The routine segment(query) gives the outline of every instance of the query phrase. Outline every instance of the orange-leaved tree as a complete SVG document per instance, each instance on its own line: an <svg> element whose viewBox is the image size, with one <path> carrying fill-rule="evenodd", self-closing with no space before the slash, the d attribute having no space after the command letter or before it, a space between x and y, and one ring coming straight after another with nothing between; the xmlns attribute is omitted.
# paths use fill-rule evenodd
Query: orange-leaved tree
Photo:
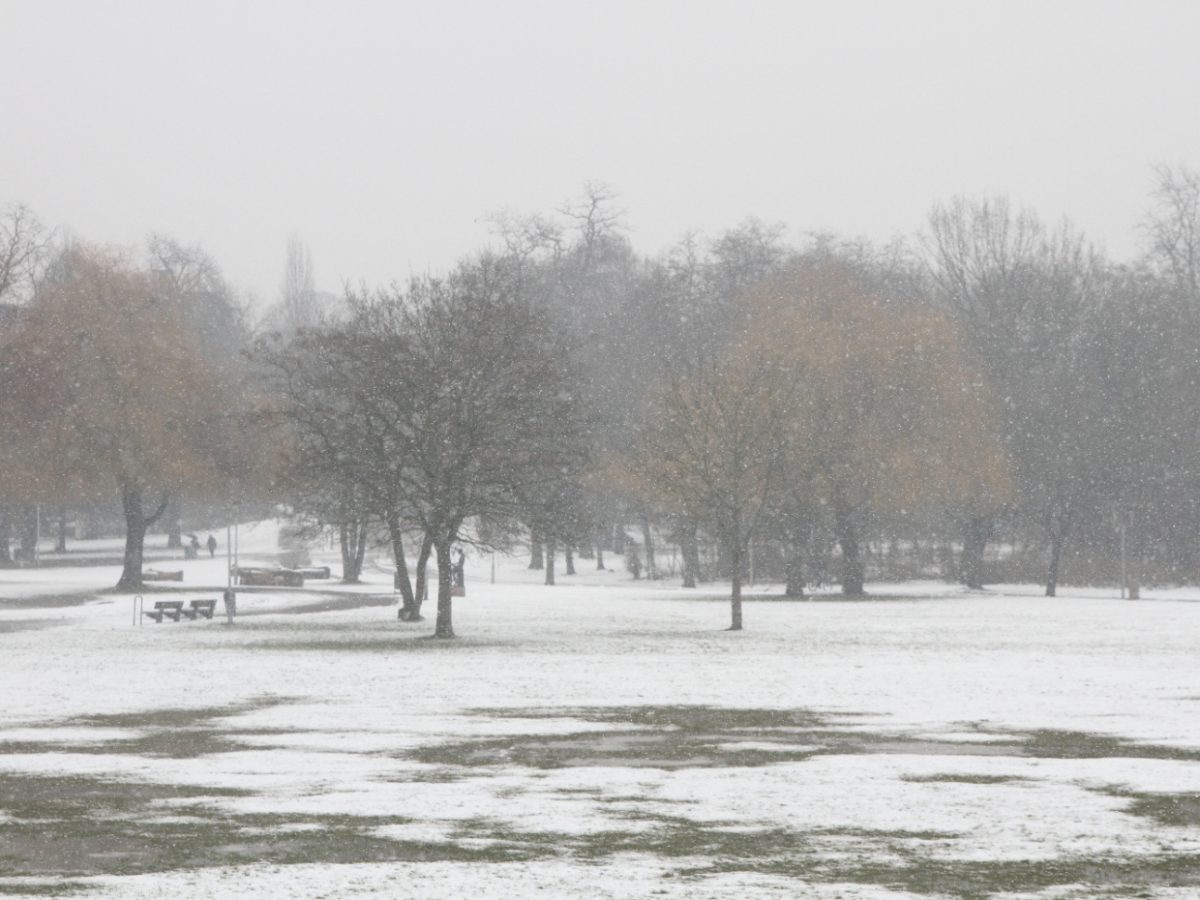
<svg viewBox="0 0 1200 900"><path fill-rule="evenodd" d="M231 374L207 362L177 305L157 288L155 279L116 252L77 244L63 253L6 339L0 359L0 417L11 436L12 450L32 492L44 501L69 499L106 481L119 494L126 525L124 565L117 589L134 590L141 586L144 539L147 528L161 516L172 494L189 488L208 487L229 478L238 410Z"/></svg>
<svg viewBox="0 0 1200 900"><path fill-rule="evenodd" d="M953 328L943 316L916 299L893 297L860 267L839 260L819 259L798 263L784 276L759 286L744 302L746 344L755 348L760 364L791 378L787 407L780 414L779 440L786 488L775 495L786 507L782 515L814 515L817 508L830 510L842 558L842 590L849 595L863 592L864 572L858 545L862 520L871 509L898 512L956 504L999 505L1007 491L1007 463L989 420L985 386L965 361Z"/></svg>

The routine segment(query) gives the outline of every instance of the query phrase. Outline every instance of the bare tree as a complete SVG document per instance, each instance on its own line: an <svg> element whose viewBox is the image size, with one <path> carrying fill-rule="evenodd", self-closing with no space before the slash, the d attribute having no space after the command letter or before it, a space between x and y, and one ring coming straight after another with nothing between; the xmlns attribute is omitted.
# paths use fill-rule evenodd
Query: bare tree
<svg viewBox="0 0 1200 900"><path fill-rule="evenodd" d="M1178 289L1196 302L1200 302L1200 173L1185 166L1158 165L1154 170L1155 183L1152 195L1153 206L1142 227L1149 240L1149 257L1156 267L1168 275Z"/></svg>
<svg viewBox="0 0 1200 900"><path fill-rule="evenodd" d="M1055 594L1064 545L1097 497L1103 468L1092 425L1096 420L1088 384L1092 359L1088 342L1104 263L1069 222L1051 230L1029 211L1013 212L1005 199L970 201L960 198L932 210L926 248L937 297L956 321L994 394L998 426L1015 475L1021 510L1044 527L1048 545L1046 594ZM994 512L969 506L964 519L964 578L972 588L981 586L982 550L991 532Z"/></svg>
<svg viewBox="0 0 1200 900"><path fill-rule="evenodd" d="M267 323L271 328L285 335L291 335L303 329L315 327L321 319L320 306L314 279L312 258L308 247L296 234L288 238L283 276L280 287L279 301L268 314Z"/></svg>
<svg viewBox="0 0 1200 900"><path fill-rule="evenodd" d="M0 208L0 302L14 302L27 299L32 290L41 266L46 260L53 236L42 224L29 208L20 204Z"/></svg>

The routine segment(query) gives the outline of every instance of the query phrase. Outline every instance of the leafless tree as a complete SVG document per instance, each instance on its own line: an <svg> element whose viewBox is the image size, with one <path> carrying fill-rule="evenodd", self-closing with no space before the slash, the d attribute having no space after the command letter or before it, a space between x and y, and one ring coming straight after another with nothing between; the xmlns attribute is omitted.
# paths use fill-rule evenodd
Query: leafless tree
<svg viewBox="0 0 1200 900"><path fill-rule="evenodd" d="M1142 226L1149 240L1149 256L1157 268L1169 275L1176 287L1195 302L1200 302L1200 173L1185 166L1158 165L1154 171L1153 207Z"/></svg>
<svg viewBox="0 0 1200 900"><path fill-rule="evenodd" d="M27 299L32 290L41 266L45 262L53 237L28 207L21 204L0 208L0 302L17 302Z"/></svg>

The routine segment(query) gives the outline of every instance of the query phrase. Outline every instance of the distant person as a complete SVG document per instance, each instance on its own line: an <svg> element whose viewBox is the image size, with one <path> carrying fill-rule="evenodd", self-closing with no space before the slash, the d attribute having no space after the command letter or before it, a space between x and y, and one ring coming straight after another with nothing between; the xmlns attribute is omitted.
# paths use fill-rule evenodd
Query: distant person
<svg viewBox="0 0 1200 900"><path fill-rule="evenodd" d="M465 587L465 553L460 546L457 550L456 558L453 567L454 584L458 587Z"/></svg>
<svg viewBox="0 0 1200 900"><path fill-rule="evenodd" d="M197 536L193 534L190 537L189 545L185 551L185 557L189 559L197 559L200 549L200 544Z"/></svg>
<svg viewBox="0 0 1200 900"><path fill-rule="evenodd" d="M207 538L206 545L210 554L210 558L215 557L215 551L217 547L217 541L211 533Z"/></svg>

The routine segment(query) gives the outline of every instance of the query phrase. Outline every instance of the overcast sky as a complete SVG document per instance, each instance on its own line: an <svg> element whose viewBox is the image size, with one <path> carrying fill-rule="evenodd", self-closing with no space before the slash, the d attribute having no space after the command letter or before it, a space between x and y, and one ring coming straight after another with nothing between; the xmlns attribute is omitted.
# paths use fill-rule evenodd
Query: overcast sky
<svg viewBox="0 0 1200 900"><path fill-rule="evenodd" d="M337 291L344 280L376 282L441 268L485 241L490 210L549 211L593 179L619 191L637 249L655 254L691 228L710 235L752 216L787 224L791 235L826 229L883 240L919 229L931 204L957 194L1004 194L1052 219L1067 215L1120 259L1135 254L1154 163L1200 164L1200 1L803 2L799 0L642 2L281 2L0 0L0 204L22 200L49 223L95 241L135 245L154 230L207 247L234 283L272 302L278 293L288 234L297 233L312 249L319 287Z"/></svg>

